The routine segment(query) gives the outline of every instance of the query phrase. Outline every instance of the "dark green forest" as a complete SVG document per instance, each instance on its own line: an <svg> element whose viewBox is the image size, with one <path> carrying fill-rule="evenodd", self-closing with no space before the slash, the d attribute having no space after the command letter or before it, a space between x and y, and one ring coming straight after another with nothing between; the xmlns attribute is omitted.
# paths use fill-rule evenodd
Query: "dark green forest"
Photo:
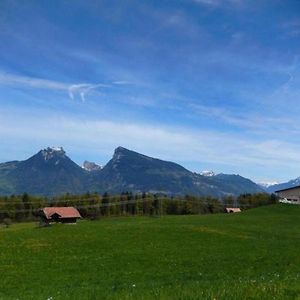
<svg viewBox="0 0 300 300"><path fill-rule="evenodd" d="M39 210L44 207L49 206L73 206L77 208L81 214L83 218L96 219L103 217L116 216L147 215L151 216L168 215L205 214L220 213L224 212L226 207L239 207L243 210L263 205L274 204L277 200L276 196L264 193L250 194L243 194L238 197L228 196L221 199L209 197L200 197L188 195L181 197L174 197L165 195L148 193L134 194L129 192L125 192L118 195L109 195L107 192L102 195L95 193L87 193L83 195L77 195L67 194L51 198L34 196L26 194L6 196L0 197L0 222L7 224L11 222L31 221L39 219Z"/></svg>

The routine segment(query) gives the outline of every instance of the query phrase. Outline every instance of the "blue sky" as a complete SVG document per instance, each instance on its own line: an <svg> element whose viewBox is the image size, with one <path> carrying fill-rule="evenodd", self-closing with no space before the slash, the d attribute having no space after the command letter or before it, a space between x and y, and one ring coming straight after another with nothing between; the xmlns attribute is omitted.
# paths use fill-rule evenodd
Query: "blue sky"
<svg viewBox="0 0 300 300"><path fill-rule="evenodd" d="M285 0L261 1L233 0L85 1L24 1L2 0L0 4L0 161L21 160L48 146L63 146L70 157L80 164L86 159L104 164L109 160L115 148L120 145L148 155L177 162L194 171L209 169L219 172L240 174L256 181L273 180L282 181L300 176L300 2Z"/></svg>

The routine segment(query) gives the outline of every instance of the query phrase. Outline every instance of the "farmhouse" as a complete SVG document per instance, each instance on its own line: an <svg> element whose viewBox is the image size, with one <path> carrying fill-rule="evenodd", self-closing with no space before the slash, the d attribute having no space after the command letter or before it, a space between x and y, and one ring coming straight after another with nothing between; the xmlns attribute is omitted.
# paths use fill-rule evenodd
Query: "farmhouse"
<svg viewBox="0 0 300 300"><path fill-rule="evenodd" d="M276 191L274 192L279 196L280 200L287 201L291 203L300 204L300 186L297 186L293 187Z"/></svg>
<svg viewBox="0 0 300 300"><path fill-rule="evenodd" d="M41 218L41 222L47 224L55 222L58 223L65 223L74 224L76 223L78 218L82 218L79 212L76 208L72 207L46 207L41 210L41 215L40 213Z"/></svg>
<svg viewBox="0 0 300 300"><path fill-rule="evenodd" d="M226 212L229 213L236 213L241 212L241 209L239 208L226 208Z"/></svg>

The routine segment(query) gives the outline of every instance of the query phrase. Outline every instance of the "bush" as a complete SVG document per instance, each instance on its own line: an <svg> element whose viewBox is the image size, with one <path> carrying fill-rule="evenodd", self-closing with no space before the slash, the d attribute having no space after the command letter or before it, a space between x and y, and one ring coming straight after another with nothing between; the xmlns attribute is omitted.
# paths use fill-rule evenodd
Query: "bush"
<svg viewBox="0 0 300 300"><path fill-rule="evenodd" d="M3 223L7 229L9 227L12 225L12 220L10 218L6 218L4 220L3 218Z"/></svg>

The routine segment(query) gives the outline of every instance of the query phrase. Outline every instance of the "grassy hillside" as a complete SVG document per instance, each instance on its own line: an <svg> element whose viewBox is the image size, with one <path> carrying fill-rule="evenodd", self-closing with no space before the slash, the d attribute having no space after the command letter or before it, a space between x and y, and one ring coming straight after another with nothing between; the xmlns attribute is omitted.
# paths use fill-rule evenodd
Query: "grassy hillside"
<svg viewBox="0 0 300 300"><path fill-rule="evenodd" d="M170 216L159 218L140 217L120 218L109 218L98 221L82 221L77 225L59 225L48 228L36 229L34 224L17 224L8 229L0 229L0 299L163 299L300 299L300 206L274 205L253 209L236 215Z"/></svg>

